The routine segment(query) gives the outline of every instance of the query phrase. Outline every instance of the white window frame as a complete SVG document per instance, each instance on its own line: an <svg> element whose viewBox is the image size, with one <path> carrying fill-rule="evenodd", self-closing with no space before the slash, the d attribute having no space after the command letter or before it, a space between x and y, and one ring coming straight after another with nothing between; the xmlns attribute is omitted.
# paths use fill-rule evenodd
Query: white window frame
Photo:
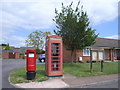
<svg viewBox="0 0 120 90"><path fill-rule="evenodd" d="M90 56L90 49L89 48L85 48L84 50L83 48L83 56ZM87 54L87 50L89 50L89 54ZM85 52L86 50L86 54Z"/></svg>

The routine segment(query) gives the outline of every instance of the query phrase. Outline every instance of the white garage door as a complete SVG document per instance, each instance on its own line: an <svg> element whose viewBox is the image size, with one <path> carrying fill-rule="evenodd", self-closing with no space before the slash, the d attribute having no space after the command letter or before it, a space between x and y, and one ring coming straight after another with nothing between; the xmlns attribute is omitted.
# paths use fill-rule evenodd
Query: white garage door
<svg viewBox="0 0 120 90"><path fill-rule="evenodd" d="M92 60L97 60L97 52L93 51L92 54Z"/></svg>
<svg viewBox="0 0 120 90"><path fill-rule="evenodd" d="M101 51L93 51L92 54L92 60L103 60L103 52Z"/></svg>
<svg viewBox="0 0 120 90"><path fill-rule="evenodd" d="M103 60L103 52L98 52L98 60Z"/></svg>

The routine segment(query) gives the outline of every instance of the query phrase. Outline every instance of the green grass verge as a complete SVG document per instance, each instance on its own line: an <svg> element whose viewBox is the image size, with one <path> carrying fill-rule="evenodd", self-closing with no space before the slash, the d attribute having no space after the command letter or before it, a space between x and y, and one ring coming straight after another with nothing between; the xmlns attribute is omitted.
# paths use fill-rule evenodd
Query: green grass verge
<svg viewBox="0 0 120 90"><path fill-rule="evenodd" d="M90 64L91 63L72 63L74 64L67 63L63 64L63 73L66 74L70 74L74 75L78 77L82 77L97 76L102 75L115 74L119 73L118 70L118 62L105 62L104 65L104 71L102 72L101 73L100 66L102 64L98 63L93 63L93 71L94 72L90 73L90 68L89 70ZM26 80L26 67L18 69L17 69L11 72L10 75L10 81L15 84L16 83L27 83L31 81ZM34 81L40 82L43 81L50 79L45 75L45 66L43 65L37 65L36 77Z"/></svg>
<svg viewBox="0 0 120 90"><path fill-rule="evenodd" d="M104 69L102 73L101 70L101 64L99 63L93 63L93 71L94 72L90 73L90 63L77 63L69 64L71 63L67 64L64 64L64 73L66 73L74 75L78 77L86 77L95 76L104 75L113 74L117 74L118 72L118 62L104 62Z"/></svg>
<svg viewBox="0 0 120 90"><path fill-rule="evenodd" d="M32 82L30 80L26 80L26 67L22 68L20 68L15 70L10 73L10 80L13 84L20 83L27 83ZM43 81L48 80L48 78L45 74L44 65L37 65L36 75L35 80L32 81L36 81L39 82Z"/></svg>

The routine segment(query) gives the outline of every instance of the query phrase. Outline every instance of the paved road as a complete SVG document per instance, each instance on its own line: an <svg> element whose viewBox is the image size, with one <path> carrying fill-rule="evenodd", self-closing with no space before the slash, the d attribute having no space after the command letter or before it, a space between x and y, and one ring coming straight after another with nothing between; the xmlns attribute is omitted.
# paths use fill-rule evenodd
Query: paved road
<svg viewBox="0 0 120 90"><path fill-rule="evenodd" d="M118 80L111 80L113 81L109 81L101 83L93 84L86 86L80 87L83 88L118 88ZM120 87L119 86L119 88L120 88Z"/></svg>
<svg viewBox="0 0 120 90"><path fill-rule="evenodd" d="M18 68L25 67L26 66L25 62L26 64L25 60L10 60L4 59L6 60L2 60L2 88L15 88L11 85L10 85L8 80L9 74L12 70L14 70ZM37 64L40 64L38 60L37 59Z"/></svg>

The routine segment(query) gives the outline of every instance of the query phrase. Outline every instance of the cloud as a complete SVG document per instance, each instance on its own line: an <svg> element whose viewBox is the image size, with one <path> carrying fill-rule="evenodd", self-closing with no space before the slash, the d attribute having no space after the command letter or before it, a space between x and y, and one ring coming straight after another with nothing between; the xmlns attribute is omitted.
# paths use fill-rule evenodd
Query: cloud
<svg viewBox="0 0 120 90"><path fill-rule="evenodd" d="M60 12L61 8L61 4L63 1L64 5L68 5L73 1L71 0L2 0L0 8L1 8L2 16L1 14L0 17L3 20L1 21L0 22L0 28L3 30L0 32L0 36L2 36L2 40L0 40L0 42L6 42L10 41L9 36L13 37L17 36L16 37L15 41L13 38L12 42L20 45L24 45L19 42L21 40L22 42L25 40L21 39L25 37L21 35L16 35L16 33L19 33L19 29L21 28L24 34L25 33L29 31L31 31L30 32L36 29L49 29L53 28L55 26L53 21L51 20L54 18L55 14L54 11L56 7ZM83 4L85 12L86 10L88 14L91 22L91 25L95 25L103 23L109 21L111 21L117 17L118 10L117 9L118 0L81 0L81 4ZM74 8L77 4L78 0L74 0L73 2L73 6ZM16 40L17 39L19 40Z"/></svg>
<svg viewBox="0 0 120 90"><path fill-rule="evenodd" d="M118 15L118 1L120 0L108 0L110 1L106 0L82 0L83 5L85 10L86 10L93 25L95 25L103 23L107 21L111 21L115 19Z"/></svg>
<svg viewBox="0 0 120 90"><path fill-rule="evenodd" d="M2 22L4 26L5 24L8 28L7 24L8 25L11 27L21 27L26 30L29 30L37 28L49 28L52 23L51 17L50 13L51 15L51 10L47 9L49 8L46 9L39 3L25 3L27 4L23 3L25 4L21 3L10 3L12 4L6 7L6 4L4 5L2 13L3 14L2 18L3 20ZM40 10L40 8L44 8L43 10ZM25 7L23 6L26 5Z"/></svg>
<svg viewBox="0 0 120 90"><path fill-rule="evenodd" d="M3 37L4 41L2 42L7 43L8 43L12 46L18 47L23 46L25 46L25 43L26 37L19 36L13 35L14 36L7 37Z"/></svg>
<svg viewBox="0 0 120 90"><path fill-rule="evenodd" d="M10 45L17 46L25 46L25 43L26 37L15 36L15 35L10 38L14 38L13 44ZM16 42L16 43L15 44L15 42ZM18 44L18 42L19 42L19 43Z"/></svg>
<svg viewBox="0 0 120 90"><path fill-rule="evenodd" d="M44 0L37 2L28 2L25 0L27 2L19 2L19 3L14 0L11 1L15 1L14 2L4 3L3 10L3 15L5 15L5 17L3 17L3 22L5 19L9 20L10 23L15 24L14 26L17 27L19 26L25 28L23 29L29 30L39 28L44 29L42 28L46 29L51 27L53 23L52 19L54 18L55 12L54 14L54 10L56 7L59 11L61 8L61 4L62 2L66 5L70 4L73 1L71 0ZM108 21L110 21L116 18L118 14L118 9L117 11L118 0L108 0L110 1L104 0L81 0L81 4L83 4L85 12L86 11L87 11L90 18L92 24L99 24ZM78 1L79 0L74 0L74 1L73 5L76 6ZM29 0L31 1L33 0Z"/></svg>
<svg viewBox="0 0 120 90"><path fill-rule="evenodd" d="M116 39L120 39L120 36L118 35L115 35L106 37L104 38Z"/></svg>

